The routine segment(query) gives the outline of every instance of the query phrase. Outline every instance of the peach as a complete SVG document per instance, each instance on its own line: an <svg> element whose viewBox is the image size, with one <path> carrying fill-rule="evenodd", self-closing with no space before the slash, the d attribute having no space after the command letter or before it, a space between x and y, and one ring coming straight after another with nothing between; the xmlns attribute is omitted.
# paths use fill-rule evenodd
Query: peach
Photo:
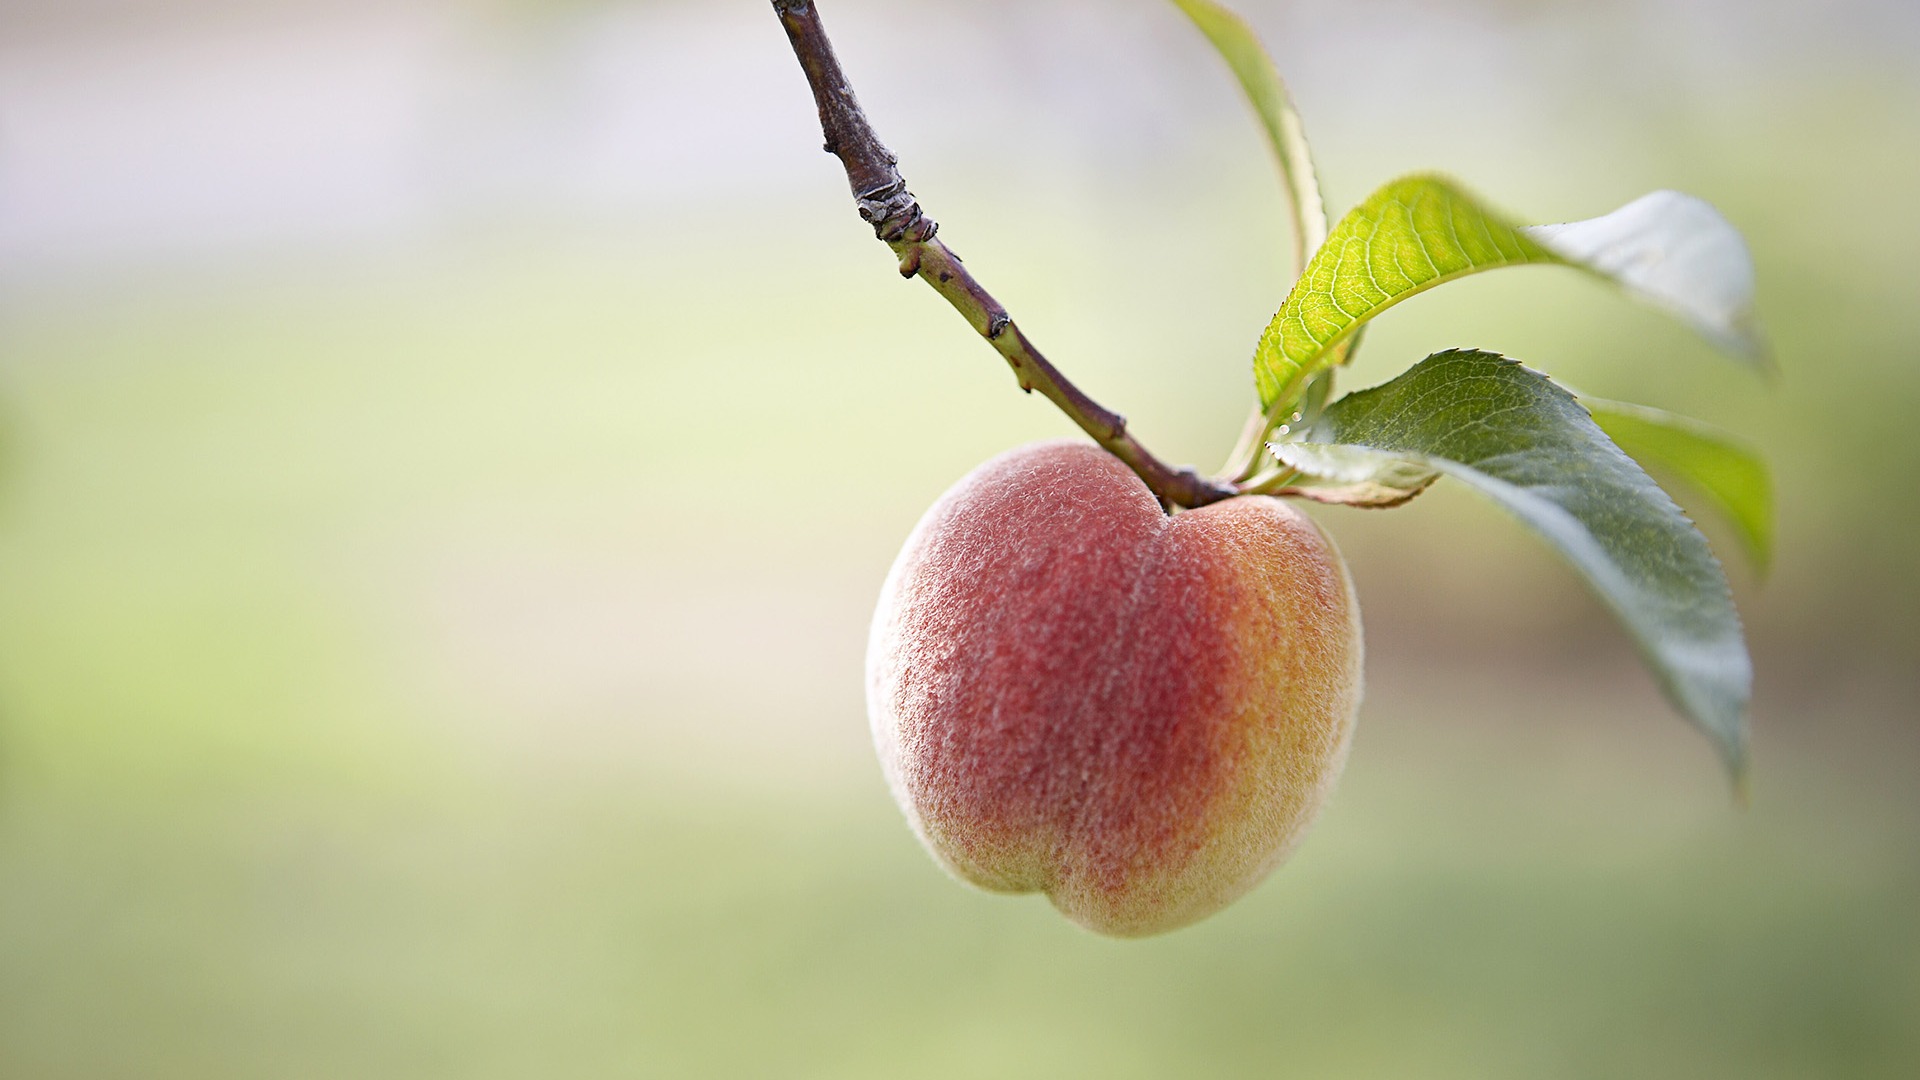
<svg viewBox="0 0 1920 1080"><path fill-rule="evenodd" d="M1169 516L1129 468L1092 444L1044 443L1016 449L982 465L947 492L920 521L889 574L876 614L868 654L868 702L874 737L891 789L927 848L954 876L990 891L1044 892L1065 915L1089 929L1115 936L1146 936L1191 924L1239 898L1282 862L1326 798L1344 762L1361 693L1362 637L1351 581L1333 544L1311 521L1277 498L1241 497Z"/></svg>

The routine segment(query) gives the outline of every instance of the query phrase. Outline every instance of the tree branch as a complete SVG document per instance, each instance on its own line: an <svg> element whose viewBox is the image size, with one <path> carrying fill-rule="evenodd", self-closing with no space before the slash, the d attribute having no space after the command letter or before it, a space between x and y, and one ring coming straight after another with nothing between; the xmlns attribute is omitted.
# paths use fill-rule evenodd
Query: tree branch
<svg viewBox="0 0 1920 1080"><path fill-rule="evenodd" d="M771 0L814 94L828 151L841 159L862 218L874 227L876 235L897 253L903 277L921 277L951 304L1009 363L1024 390L1044 395L1099 444L1129 466L1163 503L1190 509L1238 495L1236 487L1160 461L1128 432L1126 418L1100 405L1073 384L1039 352L1012 321L1005 308L986 291L945 244L936 239L938 225L920 209L897 167L897 160L880 141L862 111L828 39L812 0Z"/></svg>

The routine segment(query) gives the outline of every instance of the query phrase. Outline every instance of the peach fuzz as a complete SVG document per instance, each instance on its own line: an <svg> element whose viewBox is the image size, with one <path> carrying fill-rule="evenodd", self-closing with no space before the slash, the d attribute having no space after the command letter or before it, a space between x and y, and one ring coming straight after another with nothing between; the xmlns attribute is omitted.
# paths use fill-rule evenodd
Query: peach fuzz
<svg viewBox="0 0 1920 1080"><path fill-rule="evenodd" d="M892 791L928 849L955 876L990 891L1046 893L1067 917L1099 933L1130 937L1163 933L1207 917L1241 896L1281 863L1325 800L1344 762L1360 697L1363 640L1351 581L1333 544L1311 521L1277 498L1241 497L1169 516L1130 469L1095 445L1045 442L1017 449L985 463L949 490L923 517L892 568L875 616L868 656L868 703L876 745Z"/></svg>

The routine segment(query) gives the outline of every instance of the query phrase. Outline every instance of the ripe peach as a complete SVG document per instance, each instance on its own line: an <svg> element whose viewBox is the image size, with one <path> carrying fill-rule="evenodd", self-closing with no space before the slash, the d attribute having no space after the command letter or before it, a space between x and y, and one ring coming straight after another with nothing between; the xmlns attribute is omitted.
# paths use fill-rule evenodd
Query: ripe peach
<svg viewBox="0 0 1920 1080"><path fill-rule="evenodd" d="M994 892L1044 891L1065 915L1092 930L1116 936L1147 936L1193 923L1237 899L1280 863L1323 803L1343 764L1360 695L1362 639L1350 578L1330 540L1309 520L1278 499L1245 496L1169 517L1129 468L1091 444L1045 443L1020 448L985 463L949 490L924 516L892 568L876 614L868 653L868 701L875 742L892 790L928 849L958 878Z"/></svg>

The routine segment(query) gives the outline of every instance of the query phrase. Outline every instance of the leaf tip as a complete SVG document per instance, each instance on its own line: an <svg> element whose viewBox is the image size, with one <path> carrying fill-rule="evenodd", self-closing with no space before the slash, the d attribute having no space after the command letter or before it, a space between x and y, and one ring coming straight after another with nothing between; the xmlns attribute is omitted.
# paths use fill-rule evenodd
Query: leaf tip
<svg viewBox="0 0 1920 1080"><path fill-rule="evenodd" d="M1712 742L1725 769L1730 793L1735 805L1744 810L1750 805L1751 771L1750 728L1748 721L1747 700L1743 698L1731 718L1731 723L1706 728Z"/></svg>
<svg viewBox="0 0 1920 1080"><path fill-rule="evenodd" d="M1732 312L1727 313L1717 325L1695 321L1694 325L1712 345L1737 360L1744 366L1771 380L1780 376L1780 368L1775 351L1752 304L1748 302Z"/></svg>
<svg viewBox="0 0 1920 1080"><path fill-rule="evenodd" d="M1738 335L1739 355L1753 369L1770 381L1777 382L1782 374L1777 355L1755 314L1749 311L1739 315L1734 325Z"/></svg>
<svg viewBox="0 0 1920 1080"><path fill-rule="evenodd" d="M1752 801L1752 785L1750 763L1744 743L1738 749L1736 757L1729 759L1728 764L1732 798L1737 809L1743 812L1750 810Z"/></svg>
<svg viewBox="0 0 1920 1080"><path fill-rule="evenodd" d="M1763 528L1747 529L1736 528L1736 532L1743 541L1750 565L1756 578L1763 584L1770 580L1774 561L1774 541L1770 521Z"/></svg>

